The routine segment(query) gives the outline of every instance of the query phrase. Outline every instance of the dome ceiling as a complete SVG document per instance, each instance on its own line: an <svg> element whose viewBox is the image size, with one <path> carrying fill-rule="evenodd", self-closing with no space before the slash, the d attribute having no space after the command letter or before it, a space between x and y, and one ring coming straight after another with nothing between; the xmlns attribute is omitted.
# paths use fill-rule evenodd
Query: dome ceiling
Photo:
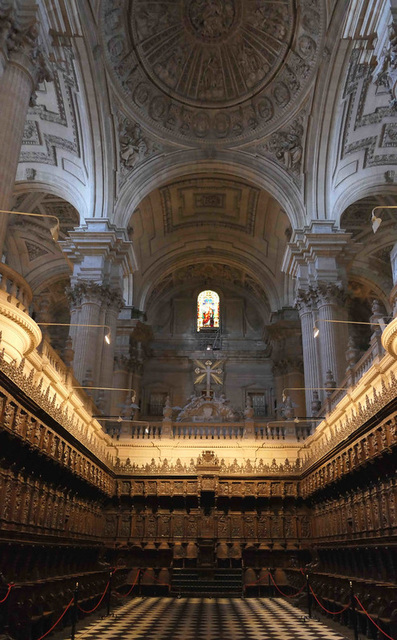
<svg viewBox="0 0 397 640"><path fill-rule="evenodd" d="M102 4L102 28L105 53L115 86L122 98L123 106L132 116L152 127L162 136L191 143L235 142L248 140L273 131L285 119L289 117L309 88L319 58L324 25L321 0L303 0L298 13L293 0L168 0L159 3L146 0L121 0L115 4L113 0L105 0Z"/></svg>

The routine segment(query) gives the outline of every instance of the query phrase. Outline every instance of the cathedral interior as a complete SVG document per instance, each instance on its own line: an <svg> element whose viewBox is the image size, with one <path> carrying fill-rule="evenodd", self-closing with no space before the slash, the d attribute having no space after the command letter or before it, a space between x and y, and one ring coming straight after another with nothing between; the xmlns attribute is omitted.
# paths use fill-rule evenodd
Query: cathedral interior
<svg viewBox="0 0 397 640"><path fill-rule="evenodd" d="M188 593L265 594L271 578L288 594L308 575L311 587L332 612L342 608L353 587L361 605L355 613L356 635L377 639L397 636L397 0L0 0L0 565L0 635L15 640L38 640L48 631L72 597L78 579L81 605L91 608L114 570L113 589L131 587L145 596ZM351 614L340 613L338 622L351 627Z"/></svg>

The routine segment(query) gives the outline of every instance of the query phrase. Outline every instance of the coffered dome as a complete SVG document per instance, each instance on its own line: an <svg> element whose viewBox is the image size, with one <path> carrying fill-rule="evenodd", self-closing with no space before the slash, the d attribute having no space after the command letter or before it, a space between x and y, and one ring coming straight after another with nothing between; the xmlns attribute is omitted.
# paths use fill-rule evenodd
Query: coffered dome
<svg viewBox="0 0 397 640"><path fill-rule="evenodd" d="M282 2L275 0L167 0L161 2L142 0L115 3L107 0L103 3L102 24L106 56L117 88L122 90L124 106L133 116L157 129L160 134L192 142L235 141L249 139L272 130L293 110L307 91L318 57L324 23L320 0L307 0L297 13L293 0Z"/></svg>

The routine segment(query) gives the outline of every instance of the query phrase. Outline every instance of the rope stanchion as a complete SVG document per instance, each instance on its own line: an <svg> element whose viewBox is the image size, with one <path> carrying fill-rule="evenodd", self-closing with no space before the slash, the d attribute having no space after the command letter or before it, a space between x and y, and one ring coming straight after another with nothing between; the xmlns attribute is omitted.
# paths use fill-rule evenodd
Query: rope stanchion
<svg viewBox="0 0 397 640"><path fill-rule="evenodd" d="M74 598L73 597L61 615L52 627L44 634L39 638L37 639L39 640L43 640L47 635L53 631L53 630L58 624L62 619L66 613L73 603L74 602Z"/></svg>
<svg viewBox="0 0 397 640"><path fill-rule="evenodd" d="M129 590L126 594L121 594L116 591L115 590L115 595L122 598L127 597L128 597L134 588L138 580L139 574L140 574L140 570L139 568L134 581L134 582Z"/></svg>
<svg viewBox="0 0 397 640"><path fill-rule="evenodd" d="M0 604L4 603L7 599L10 593L12 588L13 588L13 584L8 584L8 590L5 596L1 601L0 599Z"/></svg>
<svg viewBox="0 0 397 640"><path fill-rule="evenodd" d="M78 594L79 584L80 583L76 582L73 599L72 620L71 640L75 640L76 624L77 626L78 616L78 612L77 608L78 604Z"/></svg>
<svg viewBox="0 0 397 640"><path fill-rule="evenodd" d="M87 614L89 614L95 611L99 606L103 600L107 591L109 587L109 582L108 582L102 595L99 601L95 607L93 609L89 610L85 610L79 605L77 605L79 610L84 613Z"/></svg>
<svg viewBox="0 0 397 640"><path fill-rule="evenodd" d="M354 635L354 640L359 640L358 631L358 620L356 608L355 593L354 595L353 581L349 581L350 592L350 596L351 616Z"/></svg>
<svg viewBox="0 0 397 640"><path fill-rule="evenodd" d="M357 596L354 596L356 601L357 601L361 608L369 619L374 625L384 636L390 640L396 640L393 638L380 628L370 615L365 609L361 602L360 601Z"/></svg>
<svg viewBox="0 0 397 640"><path fill-rule="evenodd" d="M109 573L109 577L108 588L109 586L107 597L107 616L110 616L111 597L112 589L112 584L113 570L111 569Z"/></svg>
<svg viewBox="0 0 397 640"><path fill-rule="evenodd" d="M279 593L283 596L287 598L292 598L296 597L302 593L306 586L306 584L305 584L294 594L293 595L284 593L278 586L274 580L272 575L273 574L269 573L271 579L273 583L273 584Z"/></svg>
<svg viewBox="0 0 397 640"><path fill-rule="evenodd" d="M308 573L305 575L306 581L306 587L307 603L308 615L311 620L312 617L312 602L310 588L310 577Z"/></svg>
<svg viewBox="0 0 397 640"><path fill-rule="evenodd" d="M339 611L334 612L329 610L321 604L321 603L314 592L311 586L309 584L309 586L311 593L321 608L329 614L334 615L339 615L346 611L350 606L350 602Z"/></svg>

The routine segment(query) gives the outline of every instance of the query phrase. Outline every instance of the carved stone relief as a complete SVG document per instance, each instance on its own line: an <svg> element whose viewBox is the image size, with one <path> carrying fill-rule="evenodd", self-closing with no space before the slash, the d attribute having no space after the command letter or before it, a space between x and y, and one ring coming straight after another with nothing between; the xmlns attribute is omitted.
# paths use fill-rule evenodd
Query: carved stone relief
<svg viewBox="0 0 397 640"><path fill-rule="evenodd" d="M269 155L275 158L278 163L285 167L287 171L291 174L295 182L300 186L301 178L304 143L304 135L306 120L306 113L301 111L301 114L286 127L272 134L266 142L259 144L257 149L260 154Z"/></svg>
<svg viewBox="0 0 397 640"><path fill-rule="evenodd" d="M165 233L170 233L186 228L207 225L214 225L247 233L253 236L259 198L259 190L247 184L229 179L219 179L211 178L197 179L178 181L160 190ZM216 208L216 216L213 214Z"/></svg>
<svg viewBox="0 0 397 640"><path fill-rule="evenodd" d="M81 159L81 152L82 138L79 127L79 118L76 112L76 102L75 95L79 93L79 87L74 67L74 58L70 46L62 49L64 58L63 62L53 66L52 84L42 84L36 94L34 103L29 108L21 147L20 162L32 164L37 163L57 166L59 160L57 150L67 152L76 158L72 170L72 175L82 183L86 184L86 169ZM63 170L69 172L69 164L63 164ZM57 135L54 134L54 125L56 125Z"/></svg>
<svg viewBox="0 0 397 640"><path fill-rule="evenodd" d="M382 83L375 83L372 74L372 67L368 64L362 64L360 57L361 49L353 49L351 61L344 92L344 98L347 106L345 120L342 127L343 134L342 149L342 160L358 152L362 152L362 164L363 168L374 166L397 164L397 153L390 150L397 146L396 128L394 124L387 121L387 118L394 118L396 114L394 103L390 104L390 95L388 89L379 90ZM339 172L336 172L336 181L339 181Z"/></svg>
<svg viewBox="0 0 397 640"><path fill-rule="evenodd" d="M241 141L268 133L285 117L286 110L307 91L319 60L324 28L324 8L318 0L305 0L297 13L291 0L262 2L251 0L191 0L187 2L167 0L161 3L148 3L143 0L115 3L108 0L102 4L102 27L103 49L116 86L123 95L136 118L175 139L198 143L217 141Z"/></svg>
<svg viewBox="0 0 397 640"><path fill-rule="evenodd" d="M153 140L151 136L136 122L131 120L119 113L118 116L118 125L120 156L120 185L124 182L127 176L136 168L150 158L160 153L163 149L163 145Z"/></svg>

